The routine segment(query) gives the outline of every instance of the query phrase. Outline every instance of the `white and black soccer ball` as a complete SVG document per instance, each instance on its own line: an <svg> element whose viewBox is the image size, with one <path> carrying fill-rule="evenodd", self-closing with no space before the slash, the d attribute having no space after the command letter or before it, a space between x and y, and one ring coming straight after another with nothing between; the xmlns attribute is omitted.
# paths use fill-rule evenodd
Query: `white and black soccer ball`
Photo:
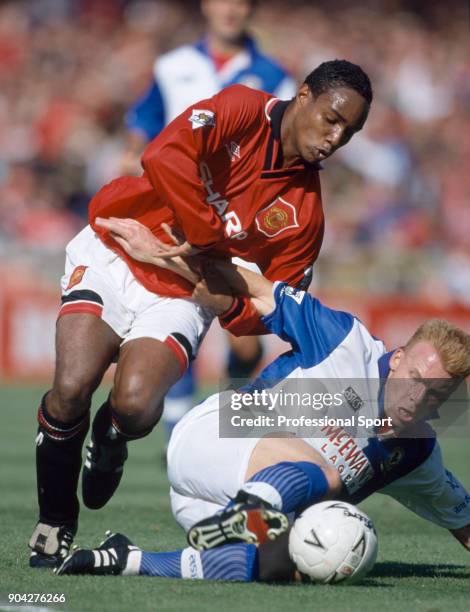
<svg viewBox="0 0 470 612"><path fill-rule="evenodd" d="M378 541L374 526L368 516L352 504L334 500L318 503L308 508L294 521L289 538L289 553L302 577L317 583L330 584L342 582L352 583L360 581L372 568L376 559L378 548Z"/></svg>

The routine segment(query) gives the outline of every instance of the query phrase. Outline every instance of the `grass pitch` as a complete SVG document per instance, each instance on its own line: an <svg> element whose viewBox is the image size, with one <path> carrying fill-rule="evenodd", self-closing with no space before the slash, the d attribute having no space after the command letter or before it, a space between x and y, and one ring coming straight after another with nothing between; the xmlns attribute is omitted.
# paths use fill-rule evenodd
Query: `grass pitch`
<svg viewBox="0 0 470 612"><path fill-rule="evenodd" d="M77 612L180 611L187 610L204 612L261 611L286 612L304 610L354 612L385 610L440 612L470 611L470 556L448 532L420 519L385 496L375 495L360 506L374 519L379 536L379 560L365 584L354 586L272 585L182 581L147 577L56 577L49 571L29 569L27 543L36 520L35 470L34 465L35 412L43 389L8 387L0 390L1 423L0 471L0 610L8 609L8 593L24 593L65 594L64 604L35 604L44 612L51 608ZM123 531L142 547L151 550L169 550L185 546L184 535L171 517L166 475L161 466L162 440L161 433L157 431L149 437L131 445L130 456L120 488L109 504L100 511L82 510L80 528L76 542L84 546L97 545L106 529ZM470 447L467 440L452 440L443 445L446 464L470 489ZM105 397L96 397L96 404Z"/></svg>

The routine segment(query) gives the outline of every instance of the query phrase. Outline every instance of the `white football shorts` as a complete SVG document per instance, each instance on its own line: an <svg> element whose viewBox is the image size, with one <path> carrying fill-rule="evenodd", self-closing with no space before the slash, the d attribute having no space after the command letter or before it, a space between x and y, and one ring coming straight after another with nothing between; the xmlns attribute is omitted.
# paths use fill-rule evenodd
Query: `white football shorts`
<svg viewBox="0 0 470 612"><path fill-rule="evenodd" d="M198 348L213 318L212 312L187 299L163 297L149 291L134 277L124 260L103 244L91 227L87 226L67 245L65 271L61 280L62 300L59 317L71 313L90 313L100 317L122 338L122 344L138 338L153 338L167 344L175 352L183 372L191 360L196 356Z"/></svg>
<svg viewBox="0 0 470 612"><path fill-rule="evenodd" d="M211 396L184 416L174 428L167 451L168 467L168 475L171 487L170 494L172 511L175 519L186 531L197 522L212 515L223 507L233 498L244 483L250 457L260 438L219 438L219 401L228 402L232 391L225 391Z"/></svg>

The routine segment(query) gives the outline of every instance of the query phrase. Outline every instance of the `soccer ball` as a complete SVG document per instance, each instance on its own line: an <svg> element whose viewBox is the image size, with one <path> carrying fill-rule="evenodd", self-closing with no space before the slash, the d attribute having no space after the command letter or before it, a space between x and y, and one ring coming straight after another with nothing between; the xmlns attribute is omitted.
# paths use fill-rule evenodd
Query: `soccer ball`
<svg viewBox="0 0 470 612"><path fill-rule="evenodd" d="M343 582L350 583L360 581L372 568L376 559L378 547L377 536L372 522L365 514L352 504L332 500L316 504L306 509L294 522L289 537L289 553L302 577L317 583L329 584Z"/></svg>

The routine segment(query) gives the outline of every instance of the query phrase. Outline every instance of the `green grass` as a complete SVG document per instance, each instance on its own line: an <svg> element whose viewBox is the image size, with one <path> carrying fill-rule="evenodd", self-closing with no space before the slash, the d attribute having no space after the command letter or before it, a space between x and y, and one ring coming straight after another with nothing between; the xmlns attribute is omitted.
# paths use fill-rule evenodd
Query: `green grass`
<svg viewBox="0 0 470 612"><path fill-rule="evenodd" d="M34 462L35 410L41 393L39 389L10 387L0 390L0 404L2 412L0 459L0 602L5 602L7 593L65 593L66 603L57 605L60 610L87 611L174 611L229 612L237 610L285 612L303 610L357 612L384 610L443 612L451 609L455 612L470 610L470 555L445 531L416 517L387 497L376 495L361 506L374 519L379 535L380 546L378 563L364 585L336 587L289 585L238 584L182 581L140 577L117 578L109 577L56 577L50 572L29 569L27 543L36 519L36 502ZM171 517L166 476L160 465L162 438L158 431L146 439L133 444L120 489L110 503L100 511L82 511L77 543L86 546L96 544L108 528L123 531L142 547L153 550L174 549L185 545L184 535ZM470 450L467 440L455 440L443 446L446 462L469 487Z"/></svg>

